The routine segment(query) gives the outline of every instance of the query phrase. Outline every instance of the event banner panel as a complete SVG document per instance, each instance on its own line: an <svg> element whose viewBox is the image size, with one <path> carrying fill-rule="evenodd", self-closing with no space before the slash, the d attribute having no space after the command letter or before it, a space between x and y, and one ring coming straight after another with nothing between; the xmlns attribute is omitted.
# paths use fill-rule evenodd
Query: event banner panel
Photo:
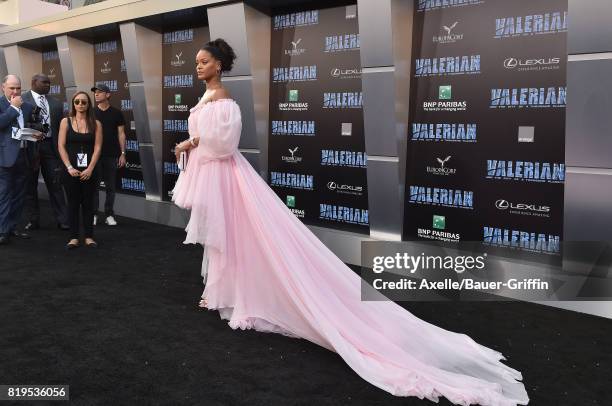
<svg viewBox="0 0 612 406"><path fill-rule="evenodd" d="M270 125L268 157L269 184L297 217L309 224L369 234L369 225L366 170L367 164L364 136L360 58L360 43L356 5L272 15L271 57Z"/></svg>
<svg viewBox="0 0 612 406"><path fill-rule="evenodd" d="M567 37L567 0L514 1L498 0L476 0L456 2L436 0L418 0L416 4L412 67L405 203L404 238L410 240L436 240L448 242L479 241L490 247L499 247L509 255L507 248L539 254L559 254L563 227Z"/></svg>
<svg viewBox="0 0 612 406"><path fill-rule="evenodd" d="M44 51L42 55L42 67L43 73L49 77L51 84L49 95L55 98L64 104L64 113L67 113L69 106L66 100L66 96L65 87L63 79L57 47L53 47ZM25 80L29 80L29 78L25 78Z"/></svg>
<svg viewBox="0 0 612 406"><path fill-rule="evenodd" d="M110 88L111 92L110 104L121 111L125 119L126 145L126 156L127 162L126 167L119 170L117 178L117 192L144 195L145 190L139 152L139 144L136 136L134 119L129 91L129 85L121 41L119 34L100 42L94 43L94 80L96 84L105 84ZM99 186L104 187L103 181Z"/></svg>
<svg viewBox="0 0 612 406"><path fill-rule="evenodd" d="M163 33L162 41L163 67L162 99L163 111L163 190L162 195L165 200L170 200L171 194L179 174L179 170L174 154L175 145L189 137L187 122L190 109L198 103L205 90L204 82L198 82L195 72L195 61L197 52L209 41L209 32L208 27L191 27L177 30L170 30Z"/></svg>

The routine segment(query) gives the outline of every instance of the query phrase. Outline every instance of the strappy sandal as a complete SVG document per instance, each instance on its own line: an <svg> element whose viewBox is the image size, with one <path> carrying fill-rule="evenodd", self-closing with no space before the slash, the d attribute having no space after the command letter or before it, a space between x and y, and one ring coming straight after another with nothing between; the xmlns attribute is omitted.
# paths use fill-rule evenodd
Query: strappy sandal
<svg viewBox="0 0 612 406"><path fill-rule="evenodd" d="M67 250L71 250L75 249L79 247L79 243L77 239L72 239L67 243L65 247ZM76 243L72 242L75 241L76 241Z"/></svg>

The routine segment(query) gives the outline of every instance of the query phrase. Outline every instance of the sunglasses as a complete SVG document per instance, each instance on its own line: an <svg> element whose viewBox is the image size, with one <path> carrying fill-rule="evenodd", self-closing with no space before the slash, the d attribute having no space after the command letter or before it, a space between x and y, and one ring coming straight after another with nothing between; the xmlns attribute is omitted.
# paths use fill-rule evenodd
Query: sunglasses
<svg viewBox="0 0 612 406"><path fill-rule="evenodd" d="M86 100L79 99L75 99L74 102L75 105L84 105L84 106L88 105L88 101Z"/></svg>

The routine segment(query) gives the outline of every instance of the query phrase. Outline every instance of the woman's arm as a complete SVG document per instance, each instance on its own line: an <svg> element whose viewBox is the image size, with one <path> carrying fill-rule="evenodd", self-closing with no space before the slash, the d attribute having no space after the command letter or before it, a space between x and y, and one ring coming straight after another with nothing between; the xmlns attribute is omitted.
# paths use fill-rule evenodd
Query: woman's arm
<svg viewBox="0 0 612 406"><path fill-rule="evenodd" d="M93 155L86 170L81 173L81 180L86 180L90 179L92 175L100 156L101 152L102 142L103 138L102 129L101 123L97 120L96 121L95 139Z"/></svg>

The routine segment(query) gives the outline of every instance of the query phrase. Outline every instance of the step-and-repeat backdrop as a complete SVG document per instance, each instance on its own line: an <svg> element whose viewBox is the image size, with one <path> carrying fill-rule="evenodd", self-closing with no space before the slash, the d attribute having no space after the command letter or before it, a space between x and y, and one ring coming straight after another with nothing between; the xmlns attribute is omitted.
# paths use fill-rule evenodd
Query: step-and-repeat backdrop
<svg viewBox="0 0 612 406"><path fill-rule="evenodd" d="M163 196L165 200L169 200L179 174L179 171L174 154L174 146L188 137L187 121L190 109L198 103L205 90L203 82L197 80L195 69L195 62L197 51L209 41L209 31L207 27L191 27L174 30L169 30L163 33L163 82L162 86L163 122Z"/></svg>
<svg viewBox="0 0 612 406"><path fill-rule="evenodd" d="M506 247L539 253L558 253L563 227L563 200L565 173L565 143L567 0L512 1L500 0L476 0L457 2L434 0L420 0L416 2L411 85L411 105L408 141L404 235L406 239L429 239L445 241L481 241L493 247Z"/></svg>
<svg viewBox="0 0 612 406"><path fill-rule="evenodd" d="M268 152L269 184L297 217L310 224L365 233L369 232L368 206L366 174L367 160L364 138L360 59L360 43L356 5L315 10L293 11L273 15L271 20L270 125Z"/></svg>
<svg viewBox="0 0 612 406"><path fill-rule="evenodd" d="M64 112L67 112L69 107L66 101L65 85L64 84L57 46L43 51L42 56L42 65L43 73L49 77L51 84L49 95L55 98L64 104ZM29 80L29 78L24 78L25 80Z"/></svg>
<svg viewBox="0 0 612 406"><path fill-rule="evenodd" d="M118 33L115 37L108 38L103 41L94 43L94 80L96 84L105 84L110 88L111 92L110 104L121 111L125 119L126 145L126 155L127 163L126 167L120 170L117 177L117 192L144 195L145 190L139 152L139 144L136 136L134 120L125 63L120 36ZM102 181L101 188L105 186Z"/></svg>

